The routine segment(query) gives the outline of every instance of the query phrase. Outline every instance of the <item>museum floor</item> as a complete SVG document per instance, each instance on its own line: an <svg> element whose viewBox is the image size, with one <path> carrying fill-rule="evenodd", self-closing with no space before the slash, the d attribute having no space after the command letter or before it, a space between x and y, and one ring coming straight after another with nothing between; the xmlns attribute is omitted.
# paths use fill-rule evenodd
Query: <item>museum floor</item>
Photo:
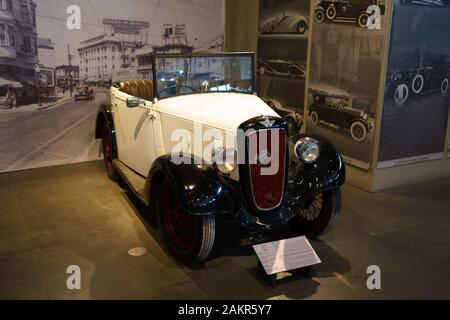
<svg viewBox="0 0 450 320"><path fill-rule="evenodd" d="M301 277L285 278L275 290L259 279L256 269L256 260L245 234L233 223L224 223L213 257L204 267L193 270L179 265L170 258L156 241L158 237L151 227L152 221L147 212L123 188L107 179L100 162L82 164L10 173L0 175L0 299L274 299L417 299L450 299L450 179L377 194L370 194L348 186L343 189L344 204L342 216L334 233L312 243L323 263L314 269L312 278ZM371 265L379 265L382 273L382 290L370 292L366 286L366 268ZM66 268L72 264L81 267L82 291L69 291L66 286ZM129 256L128 251L136 247L146 247L148 253L138 257Z"/></svg>

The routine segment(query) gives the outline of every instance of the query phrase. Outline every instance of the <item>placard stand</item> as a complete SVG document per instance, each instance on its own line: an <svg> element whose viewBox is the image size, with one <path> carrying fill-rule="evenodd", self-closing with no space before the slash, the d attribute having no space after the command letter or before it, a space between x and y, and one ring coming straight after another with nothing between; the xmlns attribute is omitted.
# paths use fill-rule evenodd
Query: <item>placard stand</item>
<svg viewBox="0 0 450 320"><path fill-rule="evenodd" d="M258 258L257 261L257 271L258 275L262 277L266 283L274 289L277 287L278 277L278 273L270 275L267 274L260 260ZM307 266L309 267L305 267L289 271L292 275L293 276L297 274L301 274L303 276L307 278L312 278L312 266Z"/></svg>

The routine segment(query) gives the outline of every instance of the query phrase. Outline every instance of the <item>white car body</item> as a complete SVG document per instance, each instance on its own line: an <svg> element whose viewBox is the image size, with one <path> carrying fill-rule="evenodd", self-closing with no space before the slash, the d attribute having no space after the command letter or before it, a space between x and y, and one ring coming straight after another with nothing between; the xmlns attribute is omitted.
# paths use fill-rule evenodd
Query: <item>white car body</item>
<svg viewBox="0 0 450 320"><path fill-rule="evenodd" d="M260 116L266 116L279 117L279 115L262 100L257 95L241 93L204 93L176 96L154 101L147 101L137 108L128 108L126 104L127 99L137 98L120 91L118 88L112 88L111 95L114 122L116 126L115 130L119 160L146 178L153 163L158 157L172 152L179 142L172 139L172 133L176 130L182 128L194 134L195 124L202 126L203 131L211 128L220 130L224 137L230 133L236 138L238 126L248 120ZM222 141L225 147L231 147L231 145L225 145L226 141Z"/></svg>

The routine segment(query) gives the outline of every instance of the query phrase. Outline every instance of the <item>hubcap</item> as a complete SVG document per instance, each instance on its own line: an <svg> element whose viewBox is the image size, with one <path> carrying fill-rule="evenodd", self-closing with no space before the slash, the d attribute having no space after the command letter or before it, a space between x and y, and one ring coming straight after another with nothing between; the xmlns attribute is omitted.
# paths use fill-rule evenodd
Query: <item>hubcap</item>
<svg viewBox="0 0 450 320"><path fill-rule="evenodd" d="M189 214L179 206L170 187L166 188L164 203L164 221L168 235L173 244L182 249L188 249L193 246L195 231L195 217Z"/></svg>
<svg viewBox="0 0 450 320"><path fill-rule="evenodd" d="M358 126L355 126L353 132L355 136L356 137L360 139L363 137L363 130L360 125L356 125Z"/></svg>
<svg viewBox="0 0 450 320"><path fill-rule="evenodd" d="M319 217L322 210L323 204L323 195L324 194L320 193L315 195L306 203L304 207L299 210L298 214L299 218L305 219L306 220L310 222L314 221Z"/></svg>

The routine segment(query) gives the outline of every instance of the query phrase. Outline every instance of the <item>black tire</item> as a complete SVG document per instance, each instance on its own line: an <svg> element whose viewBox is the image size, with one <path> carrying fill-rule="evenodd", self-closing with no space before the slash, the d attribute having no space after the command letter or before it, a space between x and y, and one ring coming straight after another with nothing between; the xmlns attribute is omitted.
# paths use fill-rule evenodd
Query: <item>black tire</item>
<svg viewBox="0 0 450 320"><path fill-rule="evenodd" d="M202 263L207 259L212 251L215 239L215 215L201 216L191 215L182 209L176 197L173 189L167 181L164 181L155 196L156 204L156 208L159 224L161 227L163 242L170 254L177 260L187 265L193 265ZM172 218L175 211L177 219Z"/></svg>
<svg viewBox="0 0 450 320"><path fill-rule="evenodd" d="M113 181L119 181L120 177L113 165L113 160L117 158L117 155L111 131L106 124L103 129L102 140L102 146L104 163L107 174L109 178Z"/></svg>
<svg viewBox="0 0 450 320"><path fill-rule="evenodd" d="M423 90L425 83L424 77L420 74L417 74L414 78L411 84L411 88L414 94L420 94Z"/></svg>
<svg viewBox="0 0 450 320"><path fill-rule="evenodd" d="M325 19L325 13L323 8L317 8L315 12L314 19L316 23L323 23Z"/></svg>
<svg viewBox="0 0 450 320"><path fill-rule="evenodd" d="M307 23L304 21L300 21L297 26L297 30L296 28L297 33L301 34L305 34L307 30Z"/></svg>
<svg viewBox="0 0 450 320"><path fill-rule="evenodd" d="M298 234L307 236L309 238L317 238L331 231L335 228L339 216L341 212L342 201L341 190L337 189L327 191L314 196L305 207L299 210L296 217L289 222L290 227ZM317 200L321 197L321 201ZM320 208L318 207L320 202ZM314 210L314 213L310 210Z"/></svg>
<svg viewBox="0 0 450 320"><path fill-rule="evenodd" d="M449 79L445 78L441 83L441 92L443 96L447 96L447 95L449 91Z"/></svg>

